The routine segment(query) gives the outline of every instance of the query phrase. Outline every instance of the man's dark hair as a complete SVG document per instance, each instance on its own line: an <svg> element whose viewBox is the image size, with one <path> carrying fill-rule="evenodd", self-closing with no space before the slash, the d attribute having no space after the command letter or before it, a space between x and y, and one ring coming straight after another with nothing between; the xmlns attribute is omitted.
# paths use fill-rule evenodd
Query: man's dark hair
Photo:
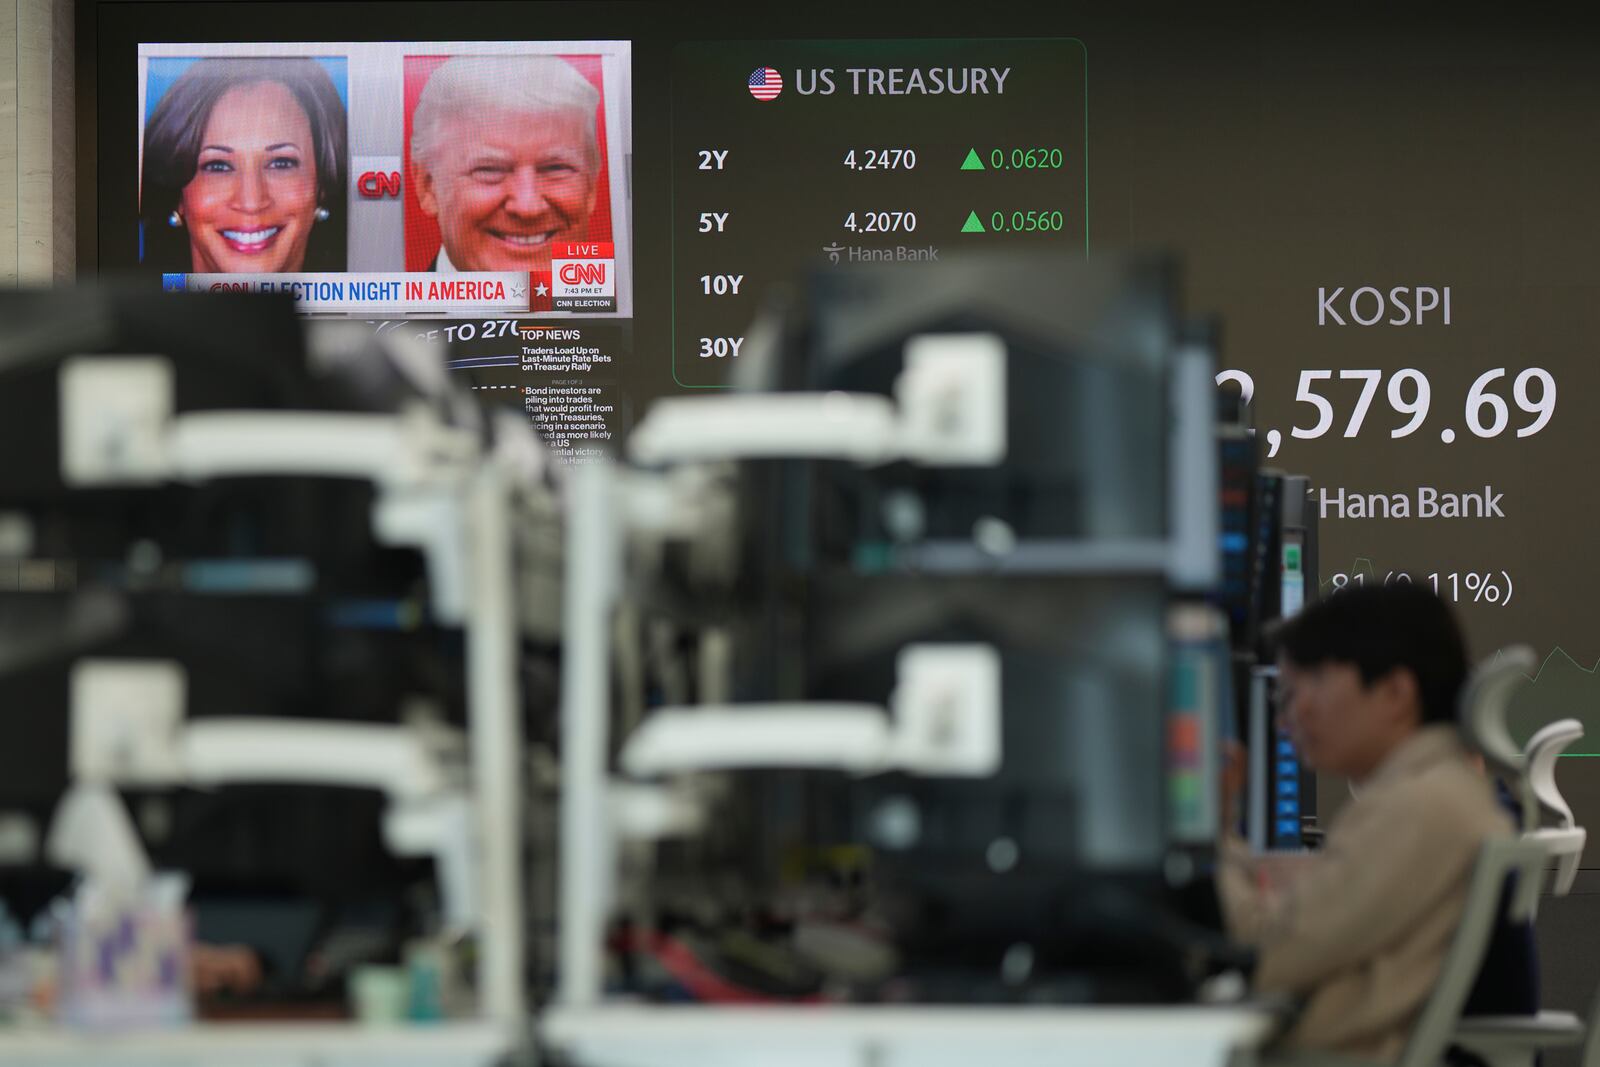
<svg viewBox="0 0 1600 1067"><path fill-rule="evenodd" d="M178 205L183 190L195 176L204 132L216 103L231 88L263 82L276 82L286 87L309 119L318 181L318 202L331 216L313 228L303 271L343 271L346 267L346 231L347 121L345 109L330 75L311 58L203 58L189 65L167 90L146 123L140 192L145 244L143 262L172 273L191 270L188 236L168 226L167 217Z"/></svg>
<svg viewBox="0 0 1600 1067"><path fill-rule="evenodd" d="M1275 637L1278 652L1294 666L1314 667L1330 663L1345 663L1355 666L1367 687L1396 668L1408 669L1417 680L1423 723L1456 722L1458 700L1468 672L1468 655L1463 635L1449 607L1425 586L1402 584L1349 586L1312 605L1283 626Z"/></svg>

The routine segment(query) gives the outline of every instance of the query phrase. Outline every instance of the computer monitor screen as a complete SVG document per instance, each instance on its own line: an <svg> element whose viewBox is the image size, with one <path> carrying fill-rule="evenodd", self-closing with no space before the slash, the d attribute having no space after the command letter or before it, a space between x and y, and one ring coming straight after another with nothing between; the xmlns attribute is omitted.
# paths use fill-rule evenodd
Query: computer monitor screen
<svg viewBox="0 0 1600 1067"><path fill-rule="evenodd" d="M1219 472L1221 579L1218 599L1227 615L1231 637L1237 647L1248 648L1251 643L1251 582L1252 504L1257 462L1257 445L1242 426L1226 425L1219 428Z"/></svg>
<svg viewBox="0 0 1600 1067"><path fill-rule="evenodd" d="M1303 531L1286 529L1282 533L1279 574L1280 578L1280 614L1283 619L1291 618L1303 609L1306 599L1307 576L1305 558L1305 536Z"/></svg>
<svg viewBox="0 0 1600 1067"><path fill-rule="evenodd" d="M1224 742L1237 736L1232 655L1225 621L1216 609L1196 604L1176 606L1168 616L1170 696L1168 714L1168 829L1175 843L1204 847L1215 842L1221 825L1218 785Z"/></svg>

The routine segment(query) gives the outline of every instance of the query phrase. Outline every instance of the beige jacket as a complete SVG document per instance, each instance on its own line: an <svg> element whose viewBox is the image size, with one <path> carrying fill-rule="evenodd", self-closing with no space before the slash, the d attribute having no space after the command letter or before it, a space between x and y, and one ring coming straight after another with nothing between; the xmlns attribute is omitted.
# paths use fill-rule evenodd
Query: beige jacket
<svg viewBox="0 0 1600 1067"><path fill-rule="evenodd" d="M1323 849L1276 873L1252 857L1237 838L1225 844L1218 877L1225 918L1234 937L1259 949L1256 985L1260 991L1293 994L1306 1003L1285 1041L1289 1048L1329 1050L1391 1061L1399 1057L1414 1021L1431 991L1464 909L1473 865L1484 841L1510 833L1510 821L1496 804L1489 782L1473 768L1453 726L1426 726L1392 753L1330 825Z"/></svg>

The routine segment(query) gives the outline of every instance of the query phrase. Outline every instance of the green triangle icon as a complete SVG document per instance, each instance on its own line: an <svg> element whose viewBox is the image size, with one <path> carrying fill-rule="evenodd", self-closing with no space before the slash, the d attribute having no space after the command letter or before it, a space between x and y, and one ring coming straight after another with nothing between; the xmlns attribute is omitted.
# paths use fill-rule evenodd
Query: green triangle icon
<svg viewBox="0 0 1600 1067"><path fill-rule="evenodd" d="M974 211L972 211L963 225L960 232L965 233L981 233L986 232L985 228Z"/></svg>
<svg viewBox="0 0 1600 1067"><path fill-rule="evenodd" d="M987 169L974 149L970 149L960 169L966 171Z"/></svg>

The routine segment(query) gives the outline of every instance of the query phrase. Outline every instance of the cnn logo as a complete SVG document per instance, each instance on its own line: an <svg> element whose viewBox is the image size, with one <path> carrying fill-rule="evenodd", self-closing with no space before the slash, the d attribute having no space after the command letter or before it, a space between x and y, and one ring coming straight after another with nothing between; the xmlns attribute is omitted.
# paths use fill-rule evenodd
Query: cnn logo
<svg viewBox="0 0 1600 1067"><path fill-rule="evenodd" d="M603 285L606 280L606 264L600 263L567 262L559 268L559 278L565 285Z"/></svg>
<svg viewBox="0 0 1600 1067"><path fill-rule="evenodd" d="M391 171L369 170L359 175L356 185L359 195L366 199L398 198L401 193L401 175L399 171Z"/></svg>

